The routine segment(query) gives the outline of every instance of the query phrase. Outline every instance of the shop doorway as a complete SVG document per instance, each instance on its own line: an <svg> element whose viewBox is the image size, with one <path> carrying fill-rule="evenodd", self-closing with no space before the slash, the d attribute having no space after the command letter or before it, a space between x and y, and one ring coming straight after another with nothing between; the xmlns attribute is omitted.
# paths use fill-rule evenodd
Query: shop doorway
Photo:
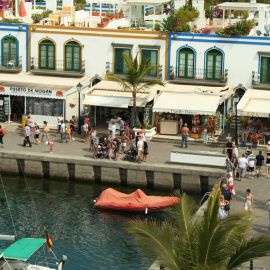
<svg viewBox="0 0 270 270"><path fill-rule="evenodd" d="M25 103L25 97L19 96L10 96L10 100L11 116L11 121L17 122L21 122L22 118L22 116L25 112L24 113Z"/></svg>

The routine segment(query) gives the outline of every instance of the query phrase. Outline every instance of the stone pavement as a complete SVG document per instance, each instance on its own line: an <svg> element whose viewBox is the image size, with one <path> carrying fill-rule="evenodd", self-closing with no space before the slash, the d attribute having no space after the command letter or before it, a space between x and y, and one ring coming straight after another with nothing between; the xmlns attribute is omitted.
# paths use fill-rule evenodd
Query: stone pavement
<svg viewBox="0 0 270 270"><path fill-rule="evenodd" d="M260 178L254 177L246 177L241 182L235 181L236 191L236 195L233 199L232 204L231 211L241 211L244 209L245 193L246 188L250 188L255 198L253 214L252 216L254 225L251 233L252 235L261 233L270 234L268 212L265 205L266 201L270 198L270 179L266 178L265 173L266 169L263 167L263 174ZM3 149L7 149L20 152L33 152L42 154L49 152L49 147L43 143L39 145L33 144L33 148L22 148L23 137L20 132L13 126L8 126L8 133L4 138L4 148L0 148L0 152ZM82 156L91 158L92 154L89 150L89 144L84 142L81 138L76 138L76 141L72 141L71 143L60 143L60 136L56 134L52 134L52 139L55 143L55 150L53 154L70 155L78 156ZM168 163L170 156L170 152L180 150L180 144L175 141L171 142L165 141L167 142L150 142L149 147L150 154L147 163ZM201 143L191 143L188 149L202 151L207 151L222 152L222 147L215 144L210 144L206 146ZM261 269L270 270L270 257L254 261L254 269ZM253 152L257 155L258 150ZM122 158L120 154L118 158Z"/></svg>

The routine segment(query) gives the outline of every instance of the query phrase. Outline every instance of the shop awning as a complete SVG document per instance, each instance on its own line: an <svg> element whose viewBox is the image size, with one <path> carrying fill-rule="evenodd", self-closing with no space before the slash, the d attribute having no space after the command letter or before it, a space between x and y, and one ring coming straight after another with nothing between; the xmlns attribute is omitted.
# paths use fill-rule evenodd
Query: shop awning
<svg viewBox="0 0 270 270"><path fill-rule="evenodd" d="M104 107L123 108L127 108L130 106L132 106L132 97L115 96L97 95L87 95L84 100L83 103L85 105L99 106ZM148 100L146 99L137 98L137 106L140 107L145 107L146 103L147 105Z"/></svg>
<svg viewBox="0 0 270 270"><path fill-rule="evenodd" d="M121 85L116 82L103 80L91 88L83 101L83 105L88 105L105 107L126 108L133 105L132 97L132 93L129 91L124 91ZM136 102L138 107L145 107L147 103L153 100L156 93L162 86L156 85L149 88L138 93L137 94Z"/></svg>
<svg viewBox="0 0 270 270"><path fill-rule="evenodd" d="M244 95L241 99L237 106L238 112L239 114L243 116L264 117L270 117L270 91L264 90L248 89Z"/></svg>
<svg viewBox="0 0 270 270"><path fill-rule="evenodd" d="M195 85L181 85L177 84L167 83L164 88L160 93L155 99L153 109L154 112L164 113L189 114L214 115L216 112L219 105L221 104L233 94L233 90L230 86L220 87L201 86Z"/></svg>

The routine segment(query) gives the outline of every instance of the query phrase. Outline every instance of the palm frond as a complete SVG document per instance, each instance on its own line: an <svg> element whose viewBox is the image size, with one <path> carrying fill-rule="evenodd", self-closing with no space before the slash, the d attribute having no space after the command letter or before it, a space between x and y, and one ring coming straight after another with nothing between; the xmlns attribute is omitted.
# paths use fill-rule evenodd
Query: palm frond
<svg viewBox="0 0 270 270"><path fill-rule="evenodd" d="M265 236L260 236L252 238L248 240L243 240L240 247L239 248L235 253L231 255L230 259L227 265L227 269L229 270L234 269L242 264L251 260L252 259L254 259L270 255L270 237L263 235Z"/></svg>
<svg viewBox="0 0 270 270"><path fill-rule="evenodd" d="M124 77L121 77L114 74L108 73L107 75L106 73L105 79L111 81L118 82L120 84L124 91L132 91L132 88L131 87Z"/></svg>
<svg viewBox="0 0 270 270"><path fill-rule="evenodd" d="M171 270L180 270L175 263L175 237L174 232L170 223L166 222L156 221L144 221L138 220L136 221L132 221L128 230L128 231L134 235L141 249L145 251L148 254L152 254L159 258L159 260L167 266Z"/></svg>

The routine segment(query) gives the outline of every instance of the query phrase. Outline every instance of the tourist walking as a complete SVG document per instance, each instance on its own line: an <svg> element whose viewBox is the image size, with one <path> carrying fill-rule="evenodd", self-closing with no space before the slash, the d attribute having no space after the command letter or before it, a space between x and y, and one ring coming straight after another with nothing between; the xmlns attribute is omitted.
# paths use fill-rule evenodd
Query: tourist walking
<svg viewBox="0 0 270 270"><path fill-rule="evenodd" d="M72 141L71 128L69 121L67 121L66 124L66 132L67 138L69 141L70 143Z"/></svg>
<svg viewBox="0 0 270 270"><path fill-rule="evenodd" d="M26 125L24 129L24 140L23 145L25 148L28 143L29 147L33 147L32 146L30 139L31 134L31 130L29 125Z"/></svg>
<svg viewBox="0 0 270 270"><path fill-rule="evenodd" d="M44 121L43 122L43 134L42 132L41 142L43 142L44 136L48 142L49 140L49 132L50 130L48 126L48 122Z"/></svg>
<svg viewBox="0 0 270 270"><path fill-rule="evenodd" d="M264 160L264 156L262 155L262 151L260 150L258 155L256 157L256 173L257 177L259 177L261 173L261 167L263 166Z"/></svg>
<svg viewBox="0 0 270 270"><path fill-rule="evenodd" d="M252 194L250 189L246 189L246 198L244 206L244 209L250 213L251 213L253 205L254 199L253 194Z"/></svg>
<svg viewBox="0 0 270 270"><path fill-rule="evenodd" d="M203 143L206 144L208 143L208 123L206 118L202 125L202 129L203 131L202 130Z"/></svg>
<svg viewBox="0 0 270 270"><path fill-rule="evenodd" d="M66 125L62 119L60 129L61 138L61 142L63 143L66 142Z"/></svg>
<svg viewBox="0 0 270 270"><path fill-rule="evenodd" d="M189 129L187 126L187 123L185 123L181 130L182 140L181 144L181 148L185 148L183 147L187 148L188 147L188 143Z"/></svg>
<svg viewBox="0 0 270 270"><path fill-rule="evenodd" d="M256 158L255 155L251 152L252 153L248 156L247 161L248 159L248 174L252 176L254 175L254 171Z"/></svg>
<svg viewBox="0 0 270 270"><path fill-rule="evenodd" d="M232 159L233 149L233 144L231 140L232 139L228 139L226 144L225 146L228 158L231 160Z"/></svg>
<svg viewBox="0 0 270 270"><path fill-rule="evenodd" d="M148 144L146 140L144 140L143 143L144 144L143 147L143 161L146 162L147 161L147 157L149 153L149 149Z"/></svg>
<svg viewBox="0 0 270 270"><path fill-rule="evenodd" d="M0 143L2 148L3 146L3 138L6 133L5 129L1 127L3 126L0 125Z"/></svg>
<svg viewBox="0 0 270 270"><path fill-rule="evenodd" d="M267 152L266 153L266 166L267 174L267 178L270 178L270 151L269 151Z"/></svg>
<svg viewBox="0 0 270 270"><path fill-rule="evenodd" d="M138 160L136 160L140 163L143 159L143 152L144 148L142 147L144 147L144 143L141 137L138 137L137 147L138 155Z"/></svg>
<svg viewBox="0 0 270 270"><path fill-rule="evenodd" d="M57 126L58 134L60 134L61 124L62 121L64 120L63 115L64 114L60 114L57 118Z"/></svg>
<svg viewBox="0 0 270 270"><path fill-rule="evenodd" d="M234 186L234 182L232 174L232 172L230 172L227 177L227 183L229 190L232 195L236 195Z"/></svg>
<svg viewBox="0 0 270 270"><path fill-rule="evenodd" d="M34 137L36 144L40 144L40 130L38 125L35 125L34 136Z"/></svg>
<svg viewBox="0 0 270 270"><path fill-rule="evenodd" d="M110 130L112 140L116 138L116 124L113 120Z"/></svg>
<svg viewBox="0 0 270 270"><path fill-rule="evenodd" d="M74 136L76 127L75 124L75 116L72 116L72 117L69 122L70 124L71 132L71 136L72 140L75 140Z"/></svg>
<svg viewBox="0 0 270 270"><path fill-rule="evenodd" d="M46 141L46 143L49 147L49 153L53 153L54 147L55 149L55 144L51 141Z"/></svg>
<svg viewBox="0 0 270 270"><path fill-rule="evenodd" d="M242 157L238 159L239 176L239 181L241 181L241 178L245 176L246 170L248 164L247 157L246 159L245 154L242 154Z"/></svg>
<svg viewBox="0 0 270 270"><path fill-rule="evenodd" d="M226 175L228 175L233 172L233 164L231 160L230 160L228 156L225 161L226 169Z"/></svg>
<svg viewBox="0 0 270 270"><path fill-rule="evenodd" d="M120 116L118 119L119 128L120 132L120 136L121 136L125 129L125 123Z"/></svg>

